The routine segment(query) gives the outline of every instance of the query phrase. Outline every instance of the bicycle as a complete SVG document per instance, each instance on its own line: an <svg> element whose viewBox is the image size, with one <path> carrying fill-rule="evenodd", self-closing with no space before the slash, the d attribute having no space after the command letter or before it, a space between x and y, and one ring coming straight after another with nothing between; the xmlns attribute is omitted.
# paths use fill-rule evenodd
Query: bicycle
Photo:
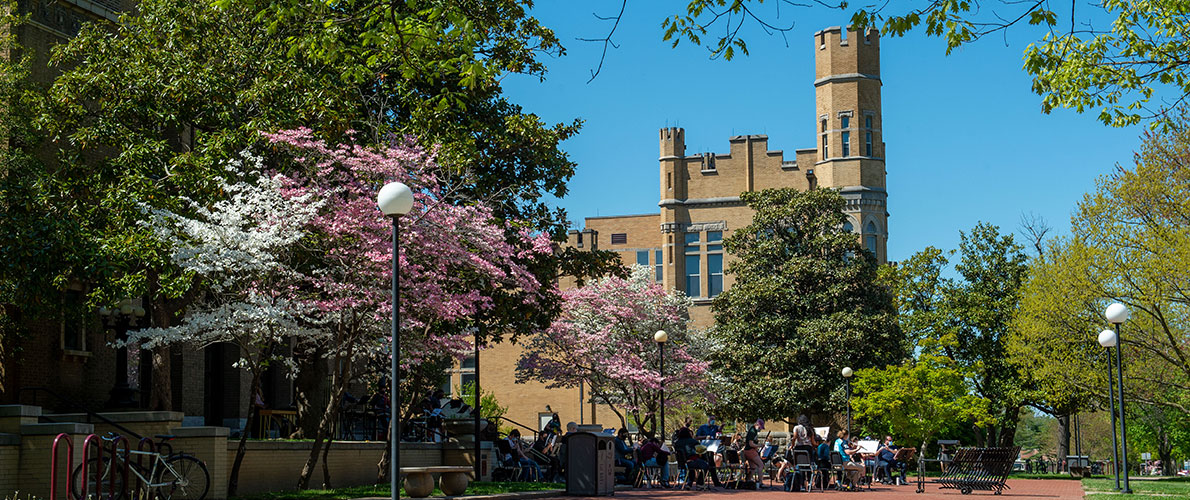
<svg viewBox="0 0 1190 500"><path fill-rule="evenodd" d="M89 458L86 464L80 464L73 472L73 496L75 500L90 500L82 498L82 486L85 479L89 498L94 496L100 483L104 486L105 494L102 500L122 500L126 494L131 493L131 500L203 500L209 491L210 476L204 462L194 456L182 453L174 453L168 442L173 439L173 435L156 435L158 442L148 451L125 449L112 456ZM110 433L102 439L109 443L120 438ZM98 484L94 472L97 467L101 471ZM127 488L129 479L136 483L134 488ZM148 465L141 465L141 458L148 458ZM114 480L114 493L107 491ZM83 479L84 465L89 473ZM133 462L130 457L137 457Z"/></svg>

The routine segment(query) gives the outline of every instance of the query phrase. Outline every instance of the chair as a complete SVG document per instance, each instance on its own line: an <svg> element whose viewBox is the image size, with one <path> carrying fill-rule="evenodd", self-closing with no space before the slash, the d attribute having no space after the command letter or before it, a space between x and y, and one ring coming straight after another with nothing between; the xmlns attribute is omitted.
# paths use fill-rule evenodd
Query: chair
<svg viewBox="0 0 1190 500"><path fill-rule="evenodd" d="M794 450L793 455L793 471L802 473L804 478L808 479L809 485L807 491L812 491L815 480L821 472L811 457L810 452L803 449L804 450Z"/></svg>
<svg viewBox="0 0 1190 500"><path fill-rule="evenodd" d="M748 465L742 464L740 458L739 451L729 448L723 452L723 465L717 469L726 475L721 475L721 480L726 487L730 482L732 488L738 489L742 474L745 469Z"/></svg>
<svg viewBox="0 0 1190 500"><path fill-rule="evenodd" d="M850 485L850 483L846 481L846 472L842 455L836 451L832 451L830 457L831 465L830 472L836 475L836 484L841 487L846 482L850 487L854 487L854 485Z"/></svg>
<svg viewBox="0 0 1190 500"><path fill-rule="evenodd" d="M676 449L675 454L677 461L678 477L678 483L684 489L688 488L692 490L696 490L700 489L705 490L709 488L706 482L705 475L706 471L701 469L692 471L687 467L689 455L680 449ZM701 474L702 486L698 486L698 481Z"/></svg>

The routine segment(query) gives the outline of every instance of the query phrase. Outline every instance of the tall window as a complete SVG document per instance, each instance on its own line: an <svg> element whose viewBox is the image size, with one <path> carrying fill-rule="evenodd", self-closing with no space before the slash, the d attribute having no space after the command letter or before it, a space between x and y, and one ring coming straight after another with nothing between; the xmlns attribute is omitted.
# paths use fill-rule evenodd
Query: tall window
<svg viewBox="0 0 1190 500"><path fill-rule="evenodd" d="M865 155L870 157L873 156L872 135L872 116L867 114L864 118L864 126L866 130L865 135Z"/></svg>
<svg viewBox="0 0 1190 500"><path fill-rule="evenodd" d="M827 122L824 118L821 122L822 148L822 158L825 159L829 157L828 146Z"/></svg>
<svg viewBox="0 0 1190 500"><path fill-rule="evenodd" d="M866 234L865 237L865 245L868 250L874 254L877 254L877 228L873 222L869 221L865 229Z"/></svg>
<svg viewBox="0 0 1190 500"><path fill-rule="evenodd" d="M723 253L707 253L708 267L708 297L715 297L723 291Z"/></svg>
<svg viewBox="0 0 1190 500"><path fill-rule="evenodd" d="M841 127L842 129L846 129L850 128L849 125L849 121L850 117L845 115L841 117Z"/></svg>
<svg viewBox="0 0 1190 500"><path fill-rule="evenodd" d="M81 290L68 289L64 295L64 315L62 320L60 345L63 350L74 351L87 351L85 321L84 316L80 313L85 302L85 296Z"/></svg>
<svg viewBox="0 0 1190 500"><path fill-rule="evenodd" d="M654 262L655 264L655 282L663 282L663 255L662 250L654 250L655 256Z"/></svg>
<svg viewBox="0 0 1190 500"><path fill-rule="evenodd" d="M842 149L842 157L850 157L850 143L849 132L845 131L841 133Z"/></svg>
<svg viewBox="0 0 1190 500"><path fill-rule="evenodd" d="M685 234L685 252L686 295L690 297L701 297L701 273L700 236L698 232Z"/></svg>
<svg viewBox="0 0 1190 500"><path fill-rule="evenodd" d="M640 250L636 252L636 257L637 265L648 266L649 264L649 250Z"/></svg>

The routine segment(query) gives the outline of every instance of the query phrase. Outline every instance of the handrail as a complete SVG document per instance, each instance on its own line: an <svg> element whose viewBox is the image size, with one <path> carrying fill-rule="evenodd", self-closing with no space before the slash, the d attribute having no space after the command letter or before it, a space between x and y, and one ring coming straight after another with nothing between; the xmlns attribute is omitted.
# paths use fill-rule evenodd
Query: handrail
<svg viewBox="0 0 1190 500"><path fill-rule="evenodd" d="M515 421L506 417L501 416L496 418L498 418L527 430L533 433L535 441L539 432L539 431L535 429Z"/></svg>
<svg viewBox="0 0 1190 500"><path fill-rule="evenodd" d="M139 440L145 437L91 410L84 407L77 403L46 387L25 387L18 390L18 401L20 401L21 394L27 391L35 393L34 402L37 403L36 392L43 392L52 396L72 410L89 415L87 423L91 423L91 418L96 418L102 422L118 429L128 436L132 436ZM39 419L52 423L61 423L43 414Z"/></svg>

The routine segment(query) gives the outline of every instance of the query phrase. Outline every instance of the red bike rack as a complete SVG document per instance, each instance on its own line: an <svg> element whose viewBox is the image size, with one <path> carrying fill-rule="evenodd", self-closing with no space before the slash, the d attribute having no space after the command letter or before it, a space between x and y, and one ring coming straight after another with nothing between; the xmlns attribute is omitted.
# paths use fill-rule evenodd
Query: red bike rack
<svg viewBox="0 0 1190 500"><path fill-rule="evenodd" d="M73 484L73 475L71 474L70 467L73 462L73 444L69 435L61 432L54 440L51 449L50 493L49 500L58 500L57 493L58 451L60 442L64 441L66 446L66 482L67 496L66 500L70 500L70 496Z"/></svg>
<svg viewBox="0 0 1190 500"><path fill-rule="evenodd" d="M90 434L85 438L82 448L82 472L80 475L81 482L80 489L81 492L80 497L84 500L88 500L88 494L87 469L89 462L89 451L93 447L97 450L96 464L102 464L103 453L102 438L94 434ZM98 466L94 468L94 479L96 486L96 497L102 497L102 467Z"/></svg>
<svg viewBox="0 0 1190 500"><path fill-rule="evenodd" d="M129 462L130 451L128 439L120 435L116 435L110 439L106 438L104 440L110 442L110 454L113 461L117 457L120 450L120 444L123 443L123 459L119 462L122 466L120 472L122 481L121 485L127 490L129 484L128 479L130 463ZM116 475L114 472L109 479L109 484L108 499L113 500L117 497L116 484ZM127 493L127 491L123 491L119 494Z"/></svg>

